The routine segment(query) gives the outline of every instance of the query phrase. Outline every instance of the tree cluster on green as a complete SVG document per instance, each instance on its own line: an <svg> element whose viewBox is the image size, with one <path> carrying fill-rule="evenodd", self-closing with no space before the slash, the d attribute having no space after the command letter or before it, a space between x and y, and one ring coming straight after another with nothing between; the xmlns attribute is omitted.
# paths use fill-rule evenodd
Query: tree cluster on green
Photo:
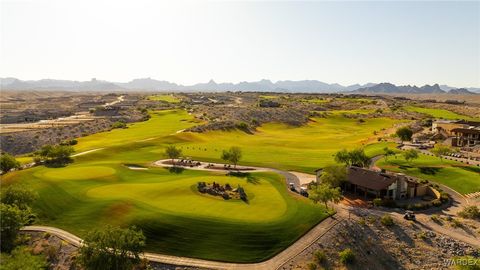
<svg viewBox="0 0 480 270"><path fill-rule="evenodd" d="M0 156L0 171L1 169L2 173L6 173L13 169L18 168L20 167L20 163L11 155L7 153L2 153Z"/></svg>
<svg viewBox="0 0 480 270"><path fill-rule="evenodd" d="M383 147L384 156L385 160L388 160L388 157L391 156L395 156L396 154L397 153L393 150L387 147L385 147L384 149Z"/></svg>
<svg viewBox="0 0 480 270"><path fill-rule="evenodd" d="M2 252L10 252L15 246L19 230L25 225L31 223L34 218L30 208L32 204L37 196L34 192L19 185L11 185L2 190L0 209L1 216L0 223L0 239L1 237L0 246Z"/></svg>
<svg viewBox="0 0 480 270"><path fill-rule="evenodd" d="M408 149L403 152L403 155L406 161L409 162L412 160L417 159L419 157L418 152L418 150L414 149Z"/></svg>
<svg viewBox="0 0 480 270"><path fill-rule="evenodd" d="M177 159L181 156L182 152L182 150L178 148L174 145L170 145L166 147L165 153L172 161L173 166L175 166L175 159Z"/></svg>
<svg viewBox="0 0 480 270"><path fill-rule="evenodd" d="M48 165L59 166L63 166L73 161L70 156L74 153L73 147L69 145L45 145L39 150L35 152L35 159L34 157L35 162L44 162Z"/></svg>
<svg viewBox="0 0 480 270"><path fill-rule="evenodd" d="M87 233L87 234L84 240L84 244L79 250L79 255L78 260L83 267L88 270L102 269L105 270L129 270L141 262L140 255L143 253L145 245L145 237L142 232L134 227L125 229L109 226L103 229L95 229Z"/></svg>
<svg viewBox="0 0 480 270"><path fill-rule="evenodd" d="M0 254L0 269L5 270L33 270L48 269L46 261L44 256L37 256L32 254L29 248L23 246L19 246L12 250L10 254L4 253Z"/></svg>
<svg viewBox="0 0 480 270"><path fill-rule="evenodd" d="M111 127L113 128L111 129L122 129L127 128L127 126L125 122L117 121L118 122L114 122Z"/></svg>
<svg viewBox="0 0 480 270"><path fill-rule="evenodd" d="M232 147L228 150L223 150L221 157L221 159L227 162L231 162L234 166L235 169L236 167L242 156L242 153L240 148L238 147Z"/></svg>
<svg viewBox="0 0 480 270"><path fill-rule="evenodd" d="M438 157L443 161L443 156L449 155L449 154L453 152L452 148L448 146L440 144L437 143L434 147L434 148L430 150L434 155Z"/></svg>
<svg viewBox="0 0 480 270"><path fill-rule="evenodd" d="M363 149L359 148L349 151L345 149L344 149L336 153L334 158L337 163L341 163L345 164L349 166L368 167L370 163L370 159L365 153Z"/></svg>
<svg viewBox="0 0 480 270"><path fill-rule="evenodd" d="M397 129L396 134L402 141L410 141L412 138L413 132L410 128L406 127L402 127L402 128Z"/></svg>
<svg viewBox="0 0 480 270"><path fill-rule="evenodd" d="M332 187L338 187L342 184L341 183L347 180L347 170L346 166L340 165L331 165L333 166L328 166L324 168L323 167L322 173L320 177L321 183L329 184Z"/></svg>

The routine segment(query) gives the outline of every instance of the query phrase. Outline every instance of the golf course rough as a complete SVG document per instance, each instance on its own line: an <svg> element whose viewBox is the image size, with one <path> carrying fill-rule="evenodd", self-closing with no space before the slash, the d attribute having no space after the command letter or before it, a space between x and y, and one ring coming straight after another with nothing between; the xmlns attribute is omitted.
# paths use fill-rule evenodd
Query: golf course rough
<svg viewBox="0 0 480 270"><path fill-rule="evenodd" d="M238 131L213 131L205 133L177 132L201 123L183 110L151 111L151 120L128 125L127 129L117 129L80 138L75 148L77 153L95 149L99 150L74 157L74 163L62 168L49 168L42 166L10 173L2 177L2 184L6 185L17 182L30 186L40 194L33 208L39 219L37 224L55 226L83 237L90 229L110 224L124 226L137 226L143 230L147 238L147 251L167 254L233 262L257 262L273 256L288 246L329 215L323 206L288 191L284 177L271 172L252 173L246 177L227 176L223 173L188 170L171 173L168 169L151 166L154 161L165 158L165 147L174 144L182 149L184 156L207 161L220 161L221 151L235 145L241 147L243 154L241 164L307 172L311 173L317 168L333 163L333 154L343 148L351 149L365 144L366 153L378 153L387 143L366 144L366 138L371 138L374 132L392 126L400 121L386 118L366 119L363 123L340 116L314 118L307 126L295 127L272 123L261 126L254 135ZM230 200L199 193L196 187L197 182L214 182L224 184L228 183L233 187L242 186L247 193L248 201ZM135 170L128 168L128 163L147 169Z"/></svg>

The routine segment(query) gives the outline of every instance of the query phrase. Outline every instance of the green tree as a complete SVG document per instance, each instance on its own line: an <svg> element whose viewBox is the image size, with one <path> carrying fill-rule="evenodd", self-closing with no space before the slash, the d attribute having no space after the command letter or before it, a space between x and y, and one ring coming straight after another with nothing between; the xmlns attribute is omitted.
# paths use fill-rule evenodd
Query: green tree
<svg viewBox="0 0 480 270"><path fill-rule="evenodd" d="M370 163L370 159L365 153L363 149L359 148L351 151L350 151L349 155L350 155L351 164L356 166L363 167L368 167Z"/></svg>
<svg viewBox="0 0 480 270"><path fill-rule="evenodd" d="M72 161L70 157L74 152L73 146L67 145L54 145L56 146L48 145L44 145L40 150L36 152L36 160L43 161L48 164L53 165L62 166Z"/></svg>
<svg viewBox="0 0 480 270"><path fill-rule="evenodd" d="M18 168L20 167L20 163L11 155L7 153L4 153L0 155L0 170L4 173L6 173L10 171L11 169Z"/></svg>
<svg viewBox="0 0 480 270"><path fill-rule="evenodd" d="M328 184L333 187L337 187L341 185L341 183L347 180L347 170L346 166L340 165L331 165L333 166L328 166L324 168L323 167L322 173L320 177L321 182L324 183Z"/></svg>
<svg viewBox="0 0 480 270"><path fill-rule="evenodd" d="M394 156L396 154L395 151L394 151L391 149L387 147L385 147L384 149L383 147L384 155L385 160L387 160L389 156Z"/></svg>
<svg viewBox="0 0 480 270"><path fill-rule="evenodd" d="M342 149L336 153L334 158L337 163L342 163L348 165L346 166L351 165L350 155L348 151L346 149Z"/></svg>
<svg viewBox="0 0 480 270"><path fill-rule="evenodd" d="M1 203L0 206L0 212L1 216L0 223L0 236L1 240L0 243L0 247L2 252L10 252L15 246L15 244L19 230L24 224L24 215L22 211L17 206L13 205L9 205Z"/></svg>
<svg viewBox="0 0 480 270"><path fill-rule="evenodd" d="M181 156L182 152L182 150L177 148L177 147L173 145L168 145L165 151L165 153L172 161L173 166L175 166L175 159L177 159Z"/></svg>
<svg viewBox="0 0 480 270"><path fill-rule="evenodd" d="M453 152L453 150L449 147L445 145L440 144L436 144L432 150L431 151L433 154L441 159L442 162L443 160L443 156L447 155Z"/></svg>
<svg viewBox="0 0 480 270"><path fill-rule="evenodd" d="M1 202L5 204L11 205L15 205L22 210L26 210L30 208L32 204L37 198L37 194L33 191L20 184L12 184L2 190L1 197Z"/></svg>
<svg viewBox="0 0 480 270"><path fill-rule="evenodd" d="M402 128L397 129L396 134L402 141L410 141L412 138L413 132L410 128L406 127L402 127Z"/></svg>
<svg viewBox="0 0 480 270"><path fill-rule="evenodd" d="M113 123L111 127L113 128L111 129L123 129L127 128L127 126L125 122L118 121L114 123Z"/></svg>
<svg viewBox="0 0 480 270"><path fill-rule="evenodd" d="M5 270L31 270L48 269L45 256L39 255L32 255L31 251L26 246L20 246L11 251L11 253L9 254L2 253L0 261L0 269Z"/></svg>
<svg viewBox="0 0 480 270"><path fill-rule="evenodd" d="M328 209L328 202L332 202L337 203L342 199L340 188L336 187L336 188L331 187L329 184L322 183L322 184L317 185L315 189L310 193L312 194L308 197L316 203L320 201L324 203L326 208Z"/></svg>
<svg viewBox="0 0 480 270"><path fill-rule="evenodd" d="M135 228L121 229L121 228L109 226L103 229L95 229L87 234L84 240L84 244L79 250L79 261L87 270L91 269L94 270L98 269L113 270L126 270L133 269L134 266L140 262L140 255L143 251L145 246L145 237L141 231Z"/></svg>
<svg viewBox="0 0 480 270"><path fill-rule="evenodd" d="M229 164L231 155L230 156L230 151L227 150L223 150L222 152L221 159L225 161L225 162Z"/></svg>
<svg viewBox="0 0 480 270"><path fill-rule="evenodd" d="M226 161L227 162L231 162L234 166L235 169L242 156L242 153L240 148L238 147L232 147L228 150L225 150L223 151L221 156L222 160Z"/></svg>
<svg viewBox="0 0 480 270"><path fill-rule="evenodd" d="M230 153L230 161L234 164L234 168L236 168L237 163L239 162L242 156L242 153L240 148L238 147L231 147L229 151Z"/></svg>
<svg viewBox="0 0 480 270"><path fill-rule="evenodd" d="M345 164L348 166L352 165L355 166L364 167L368 167L370 163L370 158L367 156L362 148L359 148L348 151L344 149L336 153L334 158L336 162Z"/></svg>
<svg viewBox="0 0 480 270"><path fill-rule="evenodd" d="M406 161L409 162L412 160L417 159L419 157L418 152L416 149L408 149L410 150L405 150L403 153L403 155Z"/></svg>

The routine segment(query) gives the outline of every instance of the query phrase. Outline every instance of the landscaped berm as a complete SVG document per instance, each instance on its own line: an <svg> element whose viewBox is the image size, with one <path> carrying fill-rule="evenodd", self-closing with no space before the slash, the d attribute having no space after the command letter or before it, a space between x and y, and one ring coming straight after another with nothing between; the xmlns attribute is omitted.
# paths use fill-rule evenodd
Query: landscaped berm
<svg viewBox="0 0 480 270"><path fill-rule="evenodd" d="M2 179L2 184L22 183L31 187L40 194L33 208L40 218L38 224L55 226L83 237L90 229L109 224L124 226L134 225L142 229L147 238L147 250L167 254L235 262L255 262L265 260L287 247L328 215L323 206L316 205L307 199L288 191L284 177L272 172L254 172L239 176L228 176L223 173L189 170L174 170L153 166L154 161L166 158L164 153L166 145L175 144L182 148L184 155L205 160L220 160L221 151L235 145L241 147L244 154L241 163L285 169L296 169L309 172L320 166L333 162L332 154L341 147L349 148L372 136L373 131L391 127L396 121L391 119L369 119L363 123L341 117L318 119L303 127L290 127L274 125L265 125L254 135L235 131L213 132L198 134L177 131L196 125L198 121L184 111L151 112L151 120L130 125L125 129L118 129L81 138L75 148L77 152L96 150L75 157L74 163L62 168L50 168L40 166L7 174ZM242 187L248 199L229 199L200 192L198 188L198 182L215 183L221 186ZM383 148L382 143L366 147L374 152ZM336 132L331 132L327 128L334 125ZM340 143L331 143L340 136ZM290 129L288 133L282 132L286 128ZM313 143L305 144L307 138Z"/></svg>

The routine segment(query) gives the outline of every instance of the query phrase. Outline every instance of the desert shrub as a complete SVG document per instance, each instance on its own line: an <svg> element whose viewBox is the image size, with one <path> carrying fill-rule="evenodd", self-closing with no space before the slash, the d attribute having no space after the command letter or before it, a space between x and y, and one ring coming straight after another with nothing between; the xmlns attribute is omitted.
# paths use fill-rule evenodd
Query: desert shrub
<svg viewBox="0 0 480 270"><path fill-rule="evenodd" d="M431 220L437 223L440 223L440 219L438 215L435 214L431 216Z"/></svg>
<svg viewBox="0 0 480 270"><path fill-rule="evenodd" d="M340 262L343 264L350 264L354 262L355 256L353 252L350 248L347 248L340 252L339 251Z"/></svg>
<svg viewBox="0 0 480 270"><path fill-rule="evenodd" d="M364 217L361 217L358 221L359 224L362 225L366 225L366 221Z"/></svg>
<svg viewBox="0 0 480 270"><path fill-rule="evenodd" d="M448 193L442 191L440 196L440 200L443 202L445 202L449 200L449 196Z"/></svg>
<svg viewBox="0 0 480 270"><path fill-rule="evenodd" d="M464 218L475 219L480 219L480 209L476 206L467 206L463 208L463 210L458 213L459 216Z"/></svg>
<svg viewBox="0 0 480 270"><path fill-rule="evenodd" d="M389 227L394 225L394 221L392 217L390 215L386 214L382 216L380 222L381 220L381 223L385 226Z"/></svg>
<svg viewBox="0 0 480 270"><path fill-rule="evenodd" d="M370 224L372 224L376 222L377 218L374 216L368 216L367 218L367 222Z"/></svg>
<svg viewBox="0 0 480 270"><path fill-rule="evenodd" d="M311 262L309 264L308 262L307 268L310 270L316 270L317 269L317 265L315 263Z"/></svg>
<svg viewBox="0 0 480 270"><path fill-rule="evenodd" d="M427 238L427 236L425 232L423 231L419 233L418 232L417 237L418 237L423 240L426 240Z"/></svg>
<svg viewBox="0 0 480 270"><path fill-rule="evenodd" d="M322 250L319 250L315 251L314 255L315 259L318 263L322 263L326 261L326 255L324 251Z"/></svg>
<svg viewBox="0 0 480 270"><path fill-rule="evenodd" d="M234 126L240 130L245 131L249 131L249 127L247 123L243 122L239 122Z"/></svg>
<svg viewBox="0 0 480 270"><path fill-rule="evenodd" d="M113 129L122 128L126 128L126 126L127 128L126 123L118 121L114 123L113 123L111 127Z"/></svg>
<svg viewBox="0 0 480 270"><path fill-rule="evenodd" d="M451 219L450 225L454 228L462 227L463 225L459 220L455 219Z"/></svg>
<svg viewBox="0 0 480 270"><path fill-rule="evenodd" d="M380 198L377 198L373 199L373 205L377 207L380 206L382 206L382 199Z"/></svg>
<svg viewBox="0 0 480 270"><path fill-rule="evenodd" d="M432 205L437 207L441 205L442 203L443 202L439 199L436 199L432 201Z"/></svg>

